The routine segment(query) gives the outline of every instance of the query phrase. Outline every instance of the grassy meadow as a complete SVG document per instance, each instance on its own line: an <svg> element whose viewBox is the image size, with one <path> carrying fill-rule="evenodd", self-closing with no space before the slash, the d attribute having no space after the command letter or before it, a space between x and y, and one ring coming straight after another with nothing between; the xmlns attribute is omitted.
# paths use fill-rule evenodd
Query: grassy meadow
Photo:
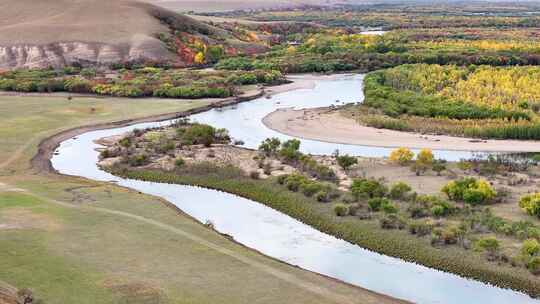
<svg viewBox="0 0 540 304"><path fill-rule="evenodd" d="M234 243L166 205L158 199L107 184L33 171L28 162L36 152L40 140L68 128L90 124L185 110L206 105L203 101L191 102L187 101L143 99L139 100L78 98L69 101L64 97L5 97L0 97L0 249L0 280L19 288L30 288L38 298L50 303L274 303L289 301L296 303L384 303L393 301L289 266L265 257Z"/></svg>

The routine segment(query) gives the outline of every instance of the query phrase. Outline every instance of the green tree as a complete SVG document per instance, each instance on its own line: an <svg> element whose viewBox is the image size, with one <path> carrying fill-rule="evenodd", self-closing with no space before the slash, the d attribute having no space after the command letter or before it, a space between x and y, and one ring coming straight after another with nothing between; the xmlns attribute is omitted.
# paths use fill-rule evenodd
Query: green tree
<svg viewBox="0 0 540 304"><path fill-rule="evenodd" d="M263 141L259 146L258 149L266 155L268 156L276 154L278 149L281 145L281 141L277 138L275 137L271 137L273 138L268 138Z"/></svg>
<svg viewBox="0 0 540 304"><path fill-rule="evenodd" d="M338 165L344 169L345 170L347 170L352 166L358 163L358 162L357 158L352 156L346 155L337 155L336 158Z"/></svg>

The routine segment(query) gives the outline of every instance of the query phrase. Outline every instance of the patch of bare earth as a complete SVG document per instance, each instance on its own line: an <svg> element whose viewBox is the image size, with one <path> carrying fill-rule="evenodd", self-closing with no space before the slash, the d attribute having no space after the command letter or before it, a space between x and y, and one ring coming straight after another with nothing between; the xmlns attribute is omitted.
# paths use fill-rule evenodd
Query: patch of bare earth
<svg viewBox="0 0 540 304"><path fill-rule="evenodd" d="M0 304L19 304L18 301L18 297L17 295L18 289L4 282L0 281Z"/></svg>
<svg viewBox="0 0 540 304"><path fill-rule="evenodd" d="M121 302L130 303L134 303L157 304L166 302L166 296L163 290L156 285L148 282L135 281L131 281L124 279L114 278L110 278L103 283L104 287L109 289L119 296L121 298Z"/></svg>
<svg viewBox="0 0 540 304"><path fill-rule="evenodd" d="M20 208L10 208L0 212L0 230L23 229L35 229L49 231L56 231L61 229L62 225L57 221L48 215L35 213L29 210Z"/></svg>
<svg viewBox="0 0 540 304"><path fill-rule="evenodd" d="M13 187L11 186L0 182L0 192L21 192L25 190L19 188Z"/></svg>

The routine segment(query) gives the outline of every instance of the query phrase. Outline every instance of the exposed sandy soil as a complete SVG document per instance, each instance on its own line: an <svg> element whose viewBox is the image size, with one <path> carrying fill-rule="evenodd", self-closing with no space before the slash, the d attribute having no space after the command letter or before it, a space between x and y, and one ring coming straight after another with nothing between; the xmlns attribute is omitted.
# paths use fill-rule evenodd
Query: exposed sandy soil
<svg viewBox="0 0 540 304"><path fill-rule="evenodd" d="M316 155L312 158L319 163L329 167L336 173L336 184L338 188L348 192L354 178L371 178L383 181L386 185L390 186L398 182L404 182L411 186L412 190L419 194L444 196L440 190L450 181L465 177L472 177L486 180L493 186L496 191L503 191L507 193L507 197L496 204L490 206L496 215L515 221L524 220L533 220L520 209L517 202L524 195L536 192L540 183L540 172L538 167L530 167L527 171L519 172L512 172L500 171L493 175L482 175L471 169L463 171L456 163L448 163L446 170L439 174L431 170L419 175L408 166L397 165L384 158L375 158L357 157L358 163L347 170L340 167L334 156L329 155L323 156ZM260 179L298 172L296 168L283 162L278 157L267 157L259 162L260 155L258 151L234 146L227 144L215 144L210 147L199 145L186 146L164 153L155 152L150 155L149 163L141 168L171 171L175 170L175 160L181 158L188 164L194 164L208 162L221 166L230 165L241 169L247 177L255 171ZM119 155L117 142L125 136L123 135L101 138L98 143L107 147L111 155ZM135 144L137 153L147 153L152 150L152 143L144 140ZM99 162L99 166L106 167L112 166L122 161L122 156L104 158ZM175 137L175 131L172 127L156 131L172 139Z"/></svg>
<svg viewBox="0 0 540 304"><path fill-rule="evenodd" d="M302 110L282 109L274 112L263 118L263 123L271 129L285 134L302 138L338 143L364 145L369 146L422 148L467 151L506 152L540 152L540 141L492 140L476 140L468 138L439 135L426 135L362 126L352 119L344 117L337 111L326 108Z"/></svg>

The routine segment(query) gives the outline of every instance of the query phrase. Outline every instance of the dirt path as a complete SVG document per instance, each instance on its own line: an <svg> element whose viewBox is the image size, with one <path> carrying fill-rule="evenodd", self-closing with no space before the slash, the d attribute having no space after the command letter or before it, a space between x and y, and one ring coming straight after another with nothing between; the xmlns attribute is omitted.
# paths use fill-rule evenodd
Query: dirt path
<svg viewBox="0 0 540 304"><path fill-rule="evenodd" d="M477 140L469 138L440 135L425 135L414 133L375 128L360 125L353 119L343 117L339 112L326 108L304 110L282 109L269 114L263 119L263 123L269 128L281 133L301 138L343 144L349 144L393 148L401 147L418 148L426 148L438 150L497 152L540 152L540 141L496 140Z"/></svg>
<svg viewBox="0 0 540 304"><path fill-rule="evenodd" d="M35 194L27 190L13 187L6 184L0 184L0 192L5 191L23 191L28 195L66 208L75 209L88 210L97 212L126 218L159 228L188 239L224 255L228 256L253 267L286 282L294 285L302 289L316 294L325 298L330 302L339 304L352 303L375 304L389 304L408 303L355 286L354 287L363 293L361 299L355 298L336 293L322 286L303 280L288 272L277 269L273 267L257 261L246 256L221 246L178 228L141 216L125 212L99 207L74 205L69 203L43 197ZM327 278L333 280L333 278Z"/></svg>

